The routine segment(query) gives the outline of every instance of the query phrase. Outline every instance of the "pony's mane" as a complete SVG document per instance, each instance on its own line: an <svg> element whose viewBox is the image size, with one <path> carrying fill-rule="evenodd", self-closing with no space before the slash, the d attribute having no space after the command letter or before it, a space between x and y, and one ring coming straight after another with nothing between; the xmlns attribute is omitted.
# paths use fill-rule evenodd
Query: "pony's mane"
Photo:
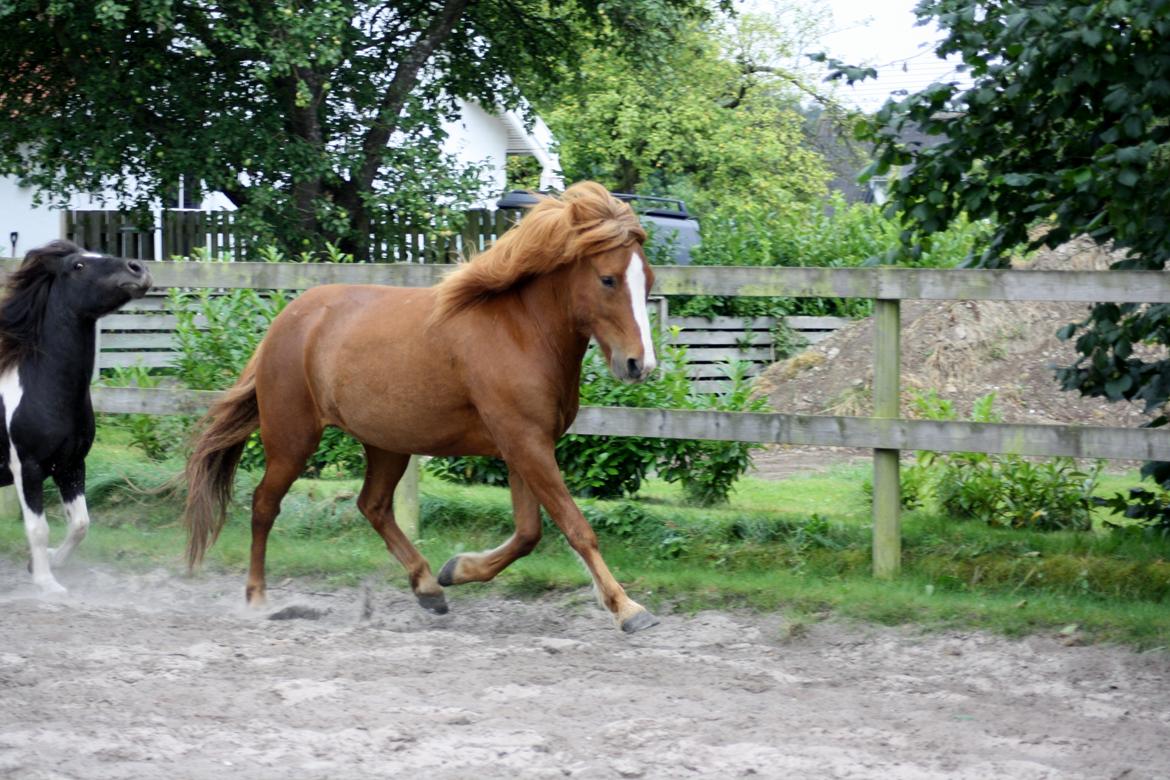
<svg viewBox="0 0 1170 780"><path fill-rule="evenodd" d="M19 364L36 350L41 338L43 321L51 287L56 274L50 262L84 250L70 241L57 240L27 253L20 267L9 276L4 285L3 297L0 301L0 374Z"/></svg>
<svg viewBox="0 0 1170 780"><path fill-rule="evenodd" d="M612 196L603 186L594 182L580 182L569 187L559 198L543 197L518 224L506 232L488 249L457 268L436 285L437 302L431 321L438 322L513 288L530 278L548 273L583 258L635 242L644 243L646 234L632 208Z"/></svg>

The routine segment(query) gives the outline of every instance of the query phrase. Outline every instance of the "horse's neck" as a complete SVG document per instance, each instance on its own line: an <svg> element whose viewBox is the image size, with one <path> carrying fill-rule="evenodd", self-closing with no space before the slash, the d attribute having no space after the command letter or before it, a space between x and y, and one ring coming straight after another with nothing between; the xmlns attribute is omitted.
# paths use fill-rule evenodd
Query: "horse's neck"
<svg viewBox="0 0 1170 780"><path fill-rule="evenodd" d="M70 311L53 311L51 307L46 314L41 333L41 342L32 358L36 372L47 380L41 392L58 393L73 396L87 392L94 369L96 336L96 320L81 317Z"/></svg>
<svg viewBox="0 0 1170 780"><path fill-rule="evenodd" d="M552 273L534 280L526 287L522 295L528 315L534 320L536 333L562 367L565 382L575 389L579 381L582 361L590 338L573 319L569 285L566 278L566 271Z"/></svg>

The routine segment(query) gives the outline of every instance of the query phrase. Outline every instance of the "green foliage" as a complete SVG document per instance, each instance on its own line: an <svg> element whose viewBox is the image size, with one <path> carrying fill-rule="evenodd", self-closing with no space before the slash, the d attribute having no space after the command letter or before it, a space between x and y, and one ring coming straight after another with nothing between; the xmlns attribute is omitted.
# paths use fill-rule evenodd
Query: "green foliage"
<svg viewBox="0 0 1170 780"><path fill-rule="evenodd" d="M693 251L694 263L704 265L823 267L855 267L889 263L927 267L955 267L977 254L992 230L986 221L973 222L962 216L934 238L930 248L911 258L902 252L899 222L884 215L880 206L860 203L848 204L838 192L825 201L809 204L788 200L771 203L755 201L725 205L704 218L702 244ZM681 316L775 316L796 315L862 317L870 314L871 301L858 299L778 298L738 298L696 296L672 305L672 311Z"/></svg>
<svg viewBox="0 0 1170 780"><path fill-rule="evenodd" d="M163 461L173 454L177 446L185 440L190 421L188 417L139 414L122 414L103 417L103 424L118 427L128 432L132 444L139 449L152 461ZM162 378L145 367L137 366L115 369L101 378L100 383L106 386L153 388L161 386Z"/></svg>
<svg viewBox="0 0 1170 780"><path fill-rule="evenodd" d="M658 468L659 475L668 482L680 482L689 501L699 506L711 506L728 502L733 484L751 466L751 454L759 445L742 442L683 440L677 442L664 453ZM705 409L715 411L738 411L761 412L767 410L767 400L762 397L752 397L750 382L746 375L747 364L739 362L728 365L727 372L730 388L726 393L697 396L692 399L689 408Z"/></svg>
<svg viewBox="0 0 1170 780"><path fill-rule="evenodd" d="M1137 487L1129 489L1128 494L1117 493L1110 497L1096 499L1097 505L1106 507L1125 518L1134 522L1130 524L1123 524L1112 521L1106 521L1107 525L1117 530L1136 528L1163 536L1170 536L1170 491L1158 484L1153 490Z"/></svg>
<svg viewBox="0 0 1170 780"><path fill-rule="evenodd" d="M943 512L955 518L976 520L994 526L1045 531L1064 530L1086 531L1092 528L1093 493L1100 477L1101 464L1097 463L1087 471L1081 471L1074 459L1065 456L1038 463L1019 456L963 452L951 453L919 452L915 464L903 470L903 503L910 507L924 506L932 498ZM951 402L939 398L933 391L916 397L915 405L920 416L927 419L954 420L957 416ZM991 423L1002 421L994 408L995 396L993 392L977 400L971 418L975 422Z"/></svg>
<svg viewBox="0 0 1170 780"><path fill-rule="evenodd" d="M577 67L585 47L604 47L631 59L671 49L679 25L709 17L715 4L700 0L634 0L617 4L596 0L498 0L397 3L334 0L245 3L210 0L119 2L14 0L0 3L0 23L9 34L0 50L0 71L9 74L0 99L0 172L12 173L44 195L64 202L73 192L111 189L145 215L152 200L167 198L181 179L225 194L238 206L239 223L253 245L274 241L292 252L319 249L328 239L366 261L374 238L388 239L404 225L425 224L481 194L480 171L443 152L444 122L456 118L460 98L485 106L522 107L521 85L538 93L562 67Z"/></svg>
<svg viewBox="0 0 1170 780"><path fill-rule="evenodd" d="M820 19L792 4L782 22L748 12L716 25L682 21L676 24L678 39L670 48L632 60L600 40L585 48L579 60L568 61L536 105L558 139L559 158L568 179L597 179L616 191L682 196L693 211L704 215L717 203L757 199L768 203L785 196L808 201L823 194L829 175L823 160L805 141L797 95L808 88L800 72L777 66L779 59L794 58L802 37L814 35Z"/></svg>
<svg viewBox="0 0 1170 780"><path fill-rule="evenodd" d="M1170 84L1170 0L1008 0L999 4L968 0L926 0L916 10L923 22L933 17L947 34L936 53L961 57L971 82L934 83L925 90L886 104L860 134L877 145L871 174L900 173L891 187L890 213L901 211L907 230L903 238L909 252L963 215L995 219L994 233L979 262L987 266L1003 265L1005 252L1019 244L1055 246L1081 234L1125 253L1115 267L1162 270L1170 258ZM1077 340L1078 362L1057 372L1063 388L1087 395L1144 402L1148 412L1163 409L1170 398L1170 360L1139 357L1134 348L1143 343L1170 345L1170 306L1094 305L1088 319L1062 329L1061 338ZM935 136L939 144L910 147L903 138L913 129ZM1160 463L1146 472L1163 484L1170 484L1170 465ZM863 74L838 71L838 75L852 80Z"/></svg>
<svg viewBox="0 0 1170 780"><path fill-rule="evenodd" d="M208 390L224 389L234 384L266 332L271 322L289 301L288 294L274 290L263 294L253 289L240 289L223 292L207 290L192 291L173 287L168 294L169 307L175 312L177 322L175 334L177 350L174 365L178 379L189 389Z"/></svg>

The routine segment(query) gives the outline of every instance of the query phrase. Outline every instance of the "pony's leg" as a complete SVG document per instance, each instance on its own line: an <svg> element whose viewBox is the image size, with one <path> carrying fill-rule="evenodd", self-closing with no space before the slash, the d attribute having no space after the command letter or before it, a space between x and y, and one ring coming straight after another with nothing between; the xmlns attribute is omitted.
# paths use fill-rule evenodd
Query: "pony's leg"
<svg viewBox="0 0 1170 780"><path fill-rule="evenodd" d="M48 545L49 537L49 527L44 513L43 486L44 474L36 462L21 462L13 445L9 465L20 502L25 529L30 551L30 568L34 584L46 593L63 593L67 590L56 580L51 571Z"/></svg>
<svg viewBox="0 0 1170 780"><path fill-rule="evenodd" d="M623 631L630 633L659 624L659 620L641 605L631 599L612 575L600 554L596 535L573 500L560 473L551 442L537 442L530 439L518 445L514 443L504 455L509 466L521 475L541 505L545 507L551 517L590 572L600 601L613 615L617 624Z"/></svg>
<svg viewBox="0 0 1170 780"><path fill-rule="evenodd" d="M265 472L253 495L252 508L252 537L249 572L246 587L246 601L249 606L259 608L266 603L265 561L268 536L279 512L282 500L293 483L303 471L306 463L317 447L322 433L321 428L299 430L266 426L262 420L261 433L266 459Z"/></svg>
<svg viewBox="0 0 1170 780"><path fill-rule="evenodd" d="M389 551L406 568L413 591L421 607L437 614L445 614L448 609L443 589L432 573L428 563L397 525L393 512L393 495L397 485L408 466L410 458L408 454L392 453L366 445L365 449L367 460L366 477L356 505L383 539Z"/></svg>
<svg viewBox="0 0 1170 780"><path fill-rule="evenodd" d="M84 462L78 466L54 475L54 480L59 489L67 518L68 528L66 536L60 547L50 550L52 566L58 566L65 562L76 547L87 534L90 522L84 491L85 477Z"/></svg>
<svg viewBox="0 0 1170 780"><path fill-rule="evenodd" d="M464 553L453 557L447 561L440 571L438 579L440 584L445 586L475 581L488 581L517 559L530 553L541 538L541 525L539 513L539 502L520 474L515 469L509 468L509 480L515 524L514 534L501 545L491 550L475 553Z"/></svg>

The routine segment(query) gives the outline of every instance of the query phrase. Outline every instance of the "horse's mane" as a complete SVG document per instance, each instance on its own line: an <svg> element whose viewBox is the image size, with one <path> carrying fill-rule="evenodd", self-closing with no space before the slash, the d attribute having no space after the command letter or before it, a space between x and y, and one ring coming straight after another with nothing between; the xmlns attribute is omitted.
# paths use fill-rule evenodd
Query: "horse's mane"
<svg viewBox="0 0 1170 780"><path fill-rule="evenodd" d="M533 277L548 273L585 257L635 242L644 243L646 234L632 208L612 196L604 187L595 182L580 182L569 187L559 198L543 197L518 224L506 232L488 249L457 268L436 285L437 303L431 322L438 322L508 290Z"/></svg>
<svg viewBox="0 0 1170 780"><path fill-rule="evenodd" d="M19 268L9 276L5 283L3 297L0 301L0 374L19 364L34 352L40 342L45 311L47 307L51 286L56 274L49 262L84 250L70 241L56 240L44 246L28 252Z"/></svg>

